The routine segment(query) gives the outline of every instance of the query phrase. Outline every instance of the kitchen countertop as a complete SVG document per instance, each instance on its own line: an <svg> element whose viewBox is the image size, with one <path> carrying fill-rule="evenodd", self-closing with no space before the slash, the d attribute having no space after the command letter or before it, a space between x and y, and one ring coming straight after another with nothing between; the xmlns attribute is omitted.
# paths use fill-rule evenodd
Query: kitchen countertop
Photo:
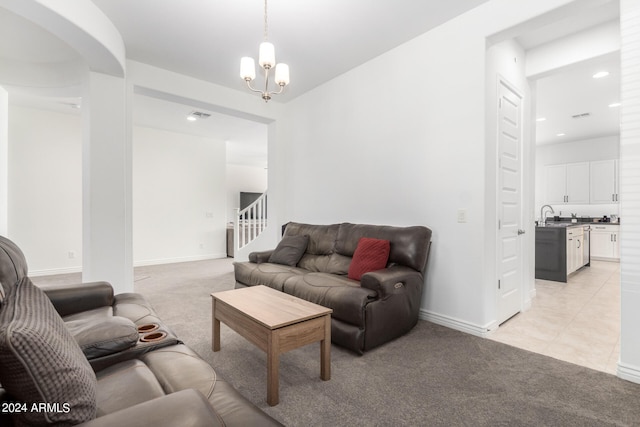
<svg viewBox="0 0 640 427"><path fill-rule="evenodd" d="M563 222L559 222L557 223L547 223L544 225L539 225L536 227L547 228L553 227L560 228L583 227L597 224L601 224L599 223L573 223Z"/></svg>
<svg viewBox="0 0 640 427"><path fill-rule="evenodd" d="M582 222L578 222L574 223L575 222L561 221L550 221L543 225L536 225L536 227L545 228L553 227L560 228L580 227L600 225L607 225L620 226L619 222L585 222L587 221Z"/></svg>

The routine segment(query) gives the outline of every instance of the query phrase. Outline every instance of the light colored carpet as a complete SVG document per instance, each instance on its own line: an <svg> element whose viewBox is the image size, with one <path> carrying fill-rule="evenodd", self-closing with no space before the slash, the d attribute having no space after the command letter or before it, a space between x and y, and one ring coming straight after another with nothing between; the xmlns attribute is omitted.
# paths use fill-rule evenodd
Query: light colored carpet
<svg viewBox="0 0 640 427"><path fill-rule="evenodd" d="M270 408L266 402L266 355L223 324L221 334L222 350L216 353L211 351L211 292L234 288L231 259L135 268L135 289L149 299L161 317L185 343L196 351L247 398L273 417L290 426L605 426L640 425L640 386L619 379L613 376L422 321L409 334L360 356L336 346L332 346L332 380L324 382L319 377L319 344L313 344L282 355L280 367L280 404ZM35 282L78 281L80 276L66 275L55 278L36 278Z"/></svg>

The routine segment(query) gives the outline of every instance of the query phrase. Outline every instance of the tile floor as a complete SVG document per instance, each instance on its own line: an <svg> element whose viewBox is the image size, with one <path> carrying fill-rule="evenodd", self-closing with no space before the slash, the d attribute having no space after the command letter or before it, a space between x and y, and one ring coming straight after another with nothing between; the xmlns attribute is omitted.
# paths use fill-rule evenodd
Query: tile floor
<svg viewBox="0 0 640 427"><path fill-rule="evenodd" d="M600 261L592 261L590 267L585 267L570 276L567 283L540 280L536 280L536 297L532 299L532 308L517 315L501 325L489 338L500 342L615 375L620 351L620 263Z"/></svg>

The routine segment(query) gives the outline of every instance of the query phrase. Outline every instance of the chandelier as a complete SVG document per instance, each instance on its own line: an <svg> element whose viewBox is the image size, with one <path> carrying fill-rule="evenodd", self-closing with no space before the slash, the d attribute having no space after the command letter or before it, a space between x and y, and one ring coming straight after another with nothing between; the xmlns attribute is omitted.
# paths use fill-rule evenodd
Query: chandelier
<svg viewBox="0 0 640 427"><path fill-rule="evenodd" d="M267 0L265 0L264 11L264 41L260 44L258 61L260 66L264 69L264 90L256 89L250 84L256 78L256 71L254 59L250 57L243 57L241 60L241 78L245 80L249 89L254 92L260 93L262 98L266 103L270 100L272 96L282 93L285 87L289 82L289 69L288 65L281 63L276 64L275 57L275 49L273 44L268 42L268 27ZM270 70L275 67L275 82L278 86L278 91L269 91L269 78Z"/></svg>

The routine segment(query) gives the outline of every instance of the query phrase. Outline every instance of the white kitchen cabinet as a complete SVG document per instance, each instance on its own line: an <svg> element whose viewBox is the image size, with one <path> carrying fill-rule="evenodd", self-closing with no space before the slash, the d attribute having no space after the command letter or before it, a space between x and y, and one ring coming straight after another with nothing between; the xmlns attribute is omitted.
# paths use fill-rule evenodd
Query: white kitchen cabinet
<svg viewBox="0 0 640 427"><path fill-rule="evenodd" d="M604 225L591 225L590 242L591 258L603 260L618 261L620 257L619 254L619 226L610 224Z"/></svg>
<svg viewBox="0 0 640 427"><path fill-rule="evenodd" d="M603 161L590 162L590 197L591 203L619 203L619 181L618 160L605 160Z"/></svg>
<svg viewBox="0 0 640 427"><path fill-rule="evenodd" d="M561 204L566 203L566 165L552 165L550 166L546 166L546 203L553 204Z"/></svg>
<svg viewBox="0 0 640 427"><path fill-rule="evenodd" d="M566 231L567 247L567 275L572 273L584 266L583 228L581 225L577 227L568 227Z"/></svg>
<svg viewBox="0 0 640 427"><path fill-rule="evenodd" d="M547 203L552 204L588 204L590 195L590 181L589 177L590 173L590 166L588 161L581 163L575 163L546 166L546 185Z"/></svg>

